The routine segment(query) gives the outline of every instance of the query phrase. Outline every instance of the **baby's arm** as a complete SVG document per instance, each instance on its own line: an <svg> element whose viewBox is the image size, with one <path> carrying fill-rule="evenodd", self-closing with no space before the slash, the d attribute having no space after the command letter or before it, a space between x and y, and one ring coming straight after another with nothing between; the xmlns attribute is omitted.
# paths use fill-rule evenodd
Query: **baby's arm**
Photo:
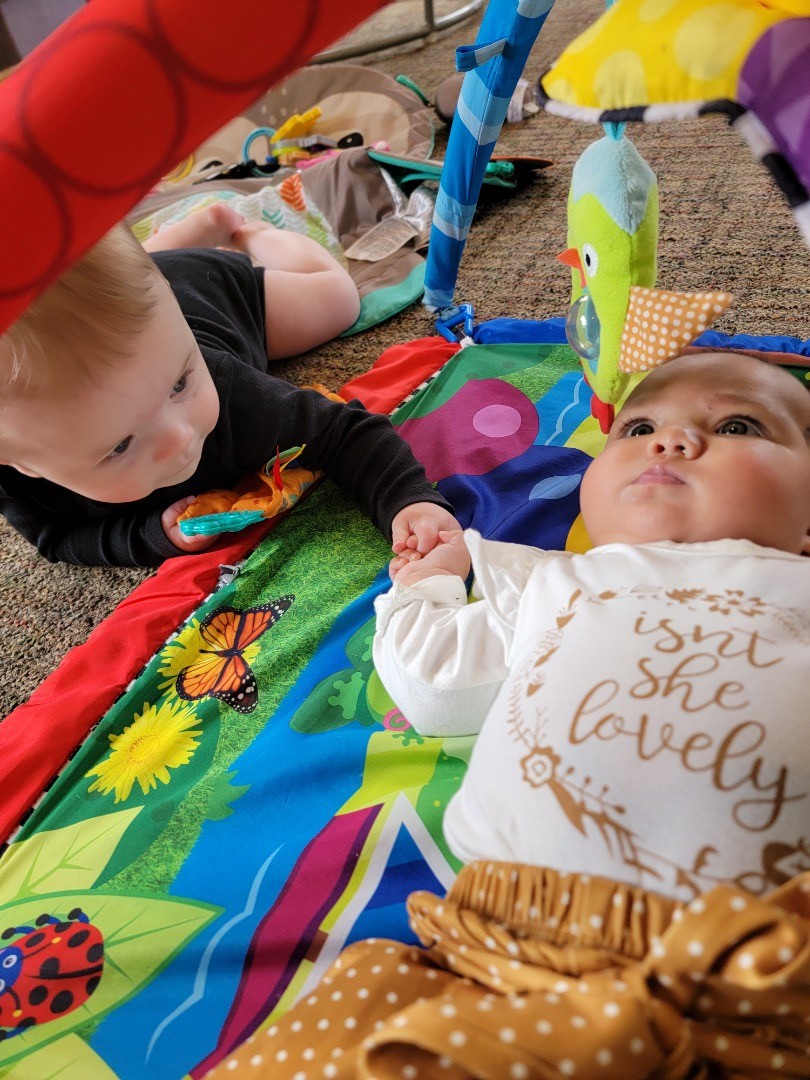
<svg viewBox="0 0 810 1080"><path fill-rule="evenodd" d="M187 248L210 248L225 247L229 245L236 230L245 224L245 218L223 202L218 202L195 211L180 221L165 225L156 233L145 240L142 245L149 253Z"/></svg>
<svg viewBox="0 0 810 1080"><path fill-rule="evenodd" d="M148 567L158 566L167 558L180 553L163 532L159 511L114 511L93 517L90 512L83 512L78 501L70 509L60 510L43 506L33 499L21 497L6 497L0 491L0 511L10 524L48 560L84 566L103 566Z"/></svg>
<svg viewBox="0 0 810 1080"><path fill-rule="evenodd" d="M344 404L331 400L314 390L298 387L242 364L229 365L229 386L220 391L221 417L227 418L234 459L243 463L245 471L256 468L274 456L276 447L306 446L296 465L324 472L358 504L390 542L394 518L414 505L428 503L443 508L447 514L440 519L452 528L458 528L450 506L429 481L406 441L397 433L387 416L367 411L358 400Z"/></svg>
<svg viewBox="0 0 810 1080"><path fill-rule="evenodd" d="M264 268L266 340L268 358L278 359L297 355L335 338L355 322L360 311L360 300L354 281L345 268L319 243L294 231L279 230L268 224L248 222L234 232L229 245L247 255Z"/></svg>
<svg viewBox="0 0 810 1080"><path fill-rule="evenodd" d="M470 735L478 733L509 671L508 659L512 643L513 627L506 624L484 600L468 605L462 576L466 576L471 562L461 532L443 534L439 545L423 558L402 568L390 592L376 601L377 624L373 646L374 665L383 684L406 718L420 734L434 736Z"/></svg>

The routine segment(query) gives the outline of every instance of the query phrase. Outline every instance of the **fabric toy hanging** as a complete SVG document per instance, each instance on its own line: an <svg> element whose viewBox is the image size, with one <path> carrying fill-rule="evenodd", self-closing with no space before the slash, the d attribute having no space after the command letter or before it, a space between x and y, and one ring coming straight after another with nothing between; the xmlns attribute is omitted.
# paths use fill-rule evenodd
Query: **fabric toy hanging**
<svg viewBox="0 0 810 1080"><path fill-rule="evenodd" d="M810 246L810 6L806 0L725 0L720 4L703 0L681 0L677 3L650 3L645 0L624 0L609 9L568 47L537 83L537 103L553 114L587 122L659 122L723 114L747 142L752 153L768 170L788 201L801 234Z"/></svg>
<svg viewBox="0 0 810 1080"><path fill-rule="evenodd" d="M675 356L709 326L731 304L731 295L724 292L682 293L655 289L659 207L656 175L621 129L615 130L587 147L574 166L568 204L568 248L557 257L572 268L572 303L566 322L566 337L581 359L585 377L594 393L590 409L605 434L610 428L616 406L646 371Z"/></svg>

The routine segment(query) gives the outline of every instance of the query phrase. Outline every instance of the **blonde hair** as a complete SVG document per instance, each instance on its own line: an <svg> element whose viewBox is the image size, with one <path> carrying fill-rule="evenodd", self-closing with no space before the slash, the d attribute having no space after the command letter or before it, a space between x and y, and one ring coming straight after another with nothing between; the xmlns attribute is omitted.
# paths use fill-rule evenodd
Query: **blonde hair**
<svg viewBox="0 0 810 1080"><path fill-rule="evenodd" d="M93 248L42 294L0 338L0 394L30 394L62 380L88 379L100 367L124 358L130 353L132 340L148 323L156 301L153 286L159 274L155 265L127 227L119 225L104 236Z"/></svg>

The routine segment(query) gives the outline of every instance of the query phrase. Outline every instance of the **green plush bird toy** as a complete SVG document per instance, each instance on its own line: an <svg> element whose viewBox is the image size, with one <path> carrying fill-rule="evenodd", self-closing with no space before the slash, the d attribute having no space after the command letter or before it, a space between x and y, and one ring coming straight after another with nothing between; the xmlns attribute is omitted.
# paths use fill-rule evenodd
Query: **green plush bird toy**
<svg viewBox="0 0 810 1080"><path fill-rule="evenodd" d="M619 132L613 132L587 147L574 166L568 204L568 249L557 257L572 268L572 304L565 324L568 342L581 358L585 378L592 389L591 411L605 434L610 430L616 406L646 371L678 355L731 304L731 294L719 292L675 293L655 288L659 208L656 176L630 141Z"/></svg>
<svg viewBox="0 0 810 1080"><path fill-rule="evenodd" d="M657 177L628 138L608 135L587 147L574 166L568 204L568 249L557 257L572 268L572 305L567 322L569 342L582 359L585 377L594 392L593 412L605 431L614 406L626 392L631 376L619 370L622 335L630 301L631 286L653 287L655 283L659 209Z"/></svg>

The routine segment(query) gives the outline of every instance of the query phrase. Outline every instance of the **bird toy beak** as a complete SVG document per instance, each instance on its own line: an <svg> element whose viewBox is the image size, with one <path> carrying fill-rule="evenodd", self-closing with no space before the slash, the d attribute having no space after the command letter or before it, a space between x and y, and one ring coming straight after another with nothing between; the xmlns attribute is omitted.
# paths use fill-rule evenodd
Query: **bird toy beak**
<svg viewBox="0 0 810 1080"><path fill-rule="evenodd" d="M573 247L567 249L556 256L557 260L570 267L578 271L580 275L580 285L583 290L586 285L586 280L584 270L578 249Z"/></svg>

